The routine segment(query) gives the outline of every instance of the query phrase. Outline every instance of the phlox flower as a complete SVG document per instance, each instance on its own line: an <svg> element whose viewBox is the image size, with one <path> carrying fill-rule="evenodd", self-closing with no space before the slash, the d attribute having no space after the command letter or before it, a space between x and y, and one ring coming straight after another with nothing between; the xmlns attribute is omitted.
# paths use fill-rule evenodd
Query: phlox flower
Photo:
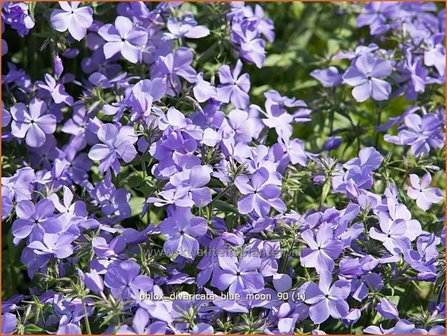
<svg viewBox="0 0 447 336"><path fill-rule="evenodd" d="M337 280L331 286L332 280L332 276L331 272L325 270L320 273L320 278L318 286L313 282L308 283L305 289L305 303L311 305L309 309L309 315L312 321L316 324L320 324L327 320L331 316L336 319L344 318L348 314L349 306L346 300L350 293L350 285L348 280Z"/></svg>
<svg viewBox="0 0 447 336"><path fill-rule="evenodd" d="M359 102L363 102L372 96L374 100L381 101L387 100L391 92L391 85L382 79L390 75L392 71L392 66L390 61L378 58L369 53L360 56L355 60L342 77L344 82L354 87L352 94L355 99Z"/></svg>
<svg viewBox="0 0 447 336"><path fill-rule="evenodd" d="M146 45L148 37L147 32L140 28L136 28L128 17L118 16L115 20L115 25L107 24L101 27L98 31L98 33L106 42L103 47L104 54L106 59L109 59L118 53L120 53L127 60L132 63L138 63L141 58L141 47Z"/></svg>
<svg viewBox="0 0 447 336"><path fill-rule="evenodd" d="M52 25L54 29L60 32L64 32L68 30L71 36L78 41L82 40L85 36L88 28L92 25L93 21L93 9L87 6L83 7L79 7L80 2L76 2L60 1L59 4L62 10L58 9L54 10L51 14L50 20Z"/></svg>
<svg viewBox="0 0 447 336"><path fill-rule="evenodd" d="M408 189L407 193L410 198L415 200L418 207L425 211L429 209L433 203L438 203L442 201L443 197L442 191L438 188L428 188L432 180L430 173L427 173L421 178L414 174L410 174L410 181L411 185Z"/></svg>
<svg viewBox="0 0 447 336"><path fill-rule="evenodd" d="M103 124L99 129L97 134L98 138L102 143L94 145L88 153L89 158L96 161L101 161L99 167L100 171L104 173L111 167L116 175L120 170L120 165L119 160L120 158L127 163L131 162L137 154L137 152L133 144L138 140L132 127L126 126L121 127L113 124Z"/></svg>
<svg viewBox="0 0 447 336"><path fill-rule="evenodd" d="M11 132L15 137L25 139L27 145L31 147L41 147L45 142L46 134L52 134L56 129L56 117L50 113L46 113L47 109L46 103L36 98L29 103L29 109L22 103L18 103L11 108L11 115L13 120L11 126Z"/></svg>

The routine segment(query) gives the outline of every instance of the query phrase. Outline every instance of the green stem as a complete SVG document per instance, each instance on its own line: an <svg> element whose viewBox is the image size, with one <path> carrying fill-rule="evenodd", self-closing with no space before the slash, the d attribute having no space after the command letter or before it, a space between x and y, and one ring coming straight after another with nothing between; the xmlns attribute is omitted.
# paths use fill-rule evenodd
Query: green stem
<svg viewBox="0 0 447 336"><path fill-rule="evenodd" d="M82 303L83 303L83 309L84 313L86 316L84 318L85 325L87 333L90 335L92 334L88 318L87 313L88 315L87 311L84 300Z"/></svg>
<svg viewBox="0 0 447 336"><path fill-rule="evenodd" d="M231 188L232 184L229 184L226 188L219 193L212 201L213 202L219 199Z"/></svg>
<svg viewBox="0 0 447 336"><path fill-rule="evenodd" d="M379 108L378 116L377 125L378 127L381 123L381 119L383 110L384 109L379 107L378 110ZM377 149L379 142L380 132L376 132L375 146Z"/></svg>

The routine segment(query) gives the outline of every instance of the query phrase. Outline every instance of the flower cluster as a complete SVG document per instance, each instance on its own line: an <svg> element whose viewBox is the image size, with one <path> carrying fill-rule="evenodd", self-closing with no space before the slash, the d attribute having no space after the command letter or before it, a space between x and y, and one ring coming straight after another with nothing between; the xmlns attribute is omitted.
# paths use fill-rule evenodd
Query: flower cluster
<svg viewBox="0 0 447 336"><path fill-rule="evenodd" d="M336 66L320 70L316 70L311 74L326 87L333 87L342 83L354 87L351 94L357 102L363 102L371 97L376 101L384 101L391 97L405 95L409 101L417 99L418 95L428 90L427 86L445 83L445 48L444 44L445 28L445 10L436 13L436 6L431 3L421 5L398 2L387 3L383 2L377 2L366 5L362 10L357 20L358 27L368 26L373 37L384 37L391 34L390 40L395 39L396 46L391 49L382 48L375 43L357 46L354 51L343 51L333 56L334 61L348 60L352 63L342 74Z"/></svg>
<svg viewBox="0 0 447 336"><path fill-rule="evenodd" d="M277 7L234 3L89 3L69 2L28 4L17 2L3 5L2 16L7 26L3 49L8 70L3 74L2 139L2 191L3 273L7 289L2 305L2 333L113 334L191 334L242 333L281 334L366 333L445 334L445 234L442 191L445 132L445 109L439 99L445 79L445 11L430 3L375 3L327 8L357 20L357 29L365 26L363 46L352 40L352 51L338 51L305 77L323 84L317 93L298 99L275 89L274 83L260 83L258 75L268 60L269 45L280 39L268 9ZM40 51L23 49L14 40L18 34L35 47L39 42L51 61L40 69L27 61Z"/></svg>

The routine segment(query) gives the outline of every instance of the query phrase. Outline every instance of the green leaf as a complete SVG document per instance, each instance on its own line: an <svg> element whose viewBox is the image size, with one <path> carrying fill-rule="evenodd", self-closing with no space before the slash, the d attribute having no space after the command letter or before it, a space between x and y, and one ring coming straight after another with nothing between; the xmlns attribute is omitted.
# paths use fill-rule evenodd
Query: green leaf
<svg viewBox="0 0 447 336"><path fill-rule="evenodd" d="M287 67L291 66L293 61L295 57L295 52L289 52L285 53L277 54L272 54L268 56L267 57L264 64L264 67Z"/></svg>
<svg viewBox="0 0 447 336"><path fill-rule="evenodd" d="M388 296L387 299L391 302L395 304L396 304L396 307L399 303L400 297L398 296Z"/></svg>
<svg viewBox="0 0 447 336"><path fill-rule="evenodd" d="M223 211L224 212L230 212L237 213L237 210L231 205L221 200L215 200L217 201L213 201L213 205L219 210Z"/></svg>
<svg viewBox="0 0 447 336"><path fill-rule="evenodd" d="M28 4L28 8L30 15L33 20L34 22L35 20L34 15L36 4L36 2L29 2Z"/></svg>
<svg viewBox="0 0 447 336"><path fill-rule="evenodd" d="M133 189L134 188L136 188L142 185L145 181L144 177L142 172L132 172L127 178L126 180L127 186Z"/></svg>
<svg viewBox="0 0 447 336"><path fill-rule="evenodd" d="M132 197L129 203L129 204L131 208L132 214L131 216L140 215L143 209L144 204L145 202L145 198L143 197Z"/></svg>
<svg viewBox="0 0 447 336"><path fill-rule="evenodd" d="M124 178L122 185L132 189L135 189L141 192L145 195L147 195L152 191L153 187L151 183L144 177L144 173L140 171L135 171L128 175L128 176L125 180Z"/></svg>
<svg viewBox="0 0 447 336"><path fill-rule="evenodd" d="M29 324L25 326L25 333L37 334L38 333L44 333L45 331L45 330L33 324Z"/></svg>
<svg viewBox="0 0 447 336"><path fill-rule="evenodd" d="M331 189L331 183L330 179L327 179L323 186L322 191L321 205L324 204L325 201Z"/></svg>
<svg viewBox="0 0 447 336"><path fill-rule="evenodd" d="M305 8L305 4L301 2L293 2L291 5L291 9L295 18L297 19L301 18L303 12Z"/></svg>

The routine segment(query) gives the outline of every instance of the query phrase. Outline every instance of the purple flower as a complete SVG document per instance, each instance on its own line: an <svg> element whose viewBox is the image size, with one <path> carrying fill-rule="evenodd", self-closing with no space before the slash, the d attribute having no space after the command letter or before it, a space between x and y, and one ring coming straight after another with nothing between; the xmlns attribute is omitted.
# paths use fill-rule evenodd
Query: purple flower
<svg viewBox="0 0 447 336"><path fill-rule="evenodd" d="M90 264L90 269L95 271L99 274L105 274L109 266L114 262L120 259L120 254L126 247L126 243L122 236L117 236L108 242L102 237L96 237L92 239L92 249L97 257L93 258ZM96 283L92 285L92 290L95 290L95 287L101 288L100 280L92 273L90 277L93 279L90 279ZM87 279L86 281L90 283Z"/></svg>
<svg viewBox="0 0 447 336"><path fill-rule="evenodd" d="M334 150L338 148L341 145L343 141L342 137L336 136L332 137L330 137L324 142L323 147L322 149L328 151Z"/></svg>
<svg viewBox="0 0 447 336"><path fill-rule="evenodd" d="M445 57L445 47L442 38L442 34L434 35L433 41L429 41L428 45L428 49L424 53L424 64L427 66L434 66L438 72L441 76L445 76L445 70L446 66Z"/></svg>
<svg viewBox="0 0 447 336"><path fill-rule="evenodd" d="M156 79L150 80L146 79L138 82L132 87L131 94L126 98L127 102L132 108L132 113L138 116L142 116L147 117L151 114L152 110L153 102L159 101L165 95L166 91L166 84L164 80L159 78L154 78ZM138 119L135 116L133 119L134 120Z"/></svg>
<svg viewBox="0 0 447 336"><path fill-rule="evenodd" d="M111 173L107 172L103 181L99 182L91 192L91 195L93 199L93 203L100 206L102 212L110 218L114 214L118 216L116 220L122 219L130 216L131 210L129 205L130 195L124 188L116 189L115 185L111 182Z"/></svg>
<svg viewBox="0 0 447 336"><path fill-rule="evenodd" d="M98 33L106 42L103 47L104 54L106 59L109 59L118 53L119 53L131 63L137 63L141 58L141 47L146 45L148 38L147 32L139 28L135 28L131 20L123 16L118 16L115 21L115 25L107 24L101 27L98 31Z"/></svg>
<svg viewBox="0 0 447 336"><path fill-rule="evenodd" d="M320 324L327 320L331 316L336 319L344 318L348 314L349 308L346 299L350 293L350 285L348 280L337 280L331 286L332 278L330 271L323 271L319 275L320 279L318 287L315 283L311 282L305 288L305 298L304 302L310 305L309 311L309 315L312 321L316 324Z"/></svg>
<svg viewBox="0 0 447 336"><path fill-rule="evenodd" d="M403 70L405 77L409 77L409 82L407 85L407 95L408 99L416 99L418 93L424 93L426 84L428 81L428 75L429 71L422 65L422 61L418 59L414 59L412 54L408 50L406 57L406 59L403 66Z"/></svg>
<svg viewBox="0 0 447 336"><path fill-rule="evenodd" d="M405 117L405 124L406 128L401 129L397 136L392 136L388 134L384 135L384 140L391 143L402 145L409 145L414 155L421 155L419 154L427 155L430 151L431 148L442 148L445 144L445 111L442 110L437 113L428 113L421 116L415 113L413 113Z"/></svg>
<svg viewBox="0 0 447 336"><path fill-rule="evenodd" d="M197 323L192 329L192 334L196 334L213 335L214 333L214 328L210 325L206 323Z"/></svg>
<svg viewBox="0 0 447 336"><path fill-rule="evenodd" d="M371 35L376 35L384 33L385 31L389 30L390 26L386 24L389 19L393 19L399 13L398 2L392 2L388 3L384 2L373 2L367 4L363 9L357 20L358 27L369 26L370 28Z"/></svg>
<svg viewBox="0 0 447 336"><path fill-rule="evenodd" d="M404 251L404 260L413 268L418 271L418 279L427 281L431 281L437 277L436 270L436 263L435 261L439 254L438 247L442 238L437 237L433 234L424 234L419 237L417 241L417 250L412 250L408 249Z"/></svg>
<svg viewBox="0 0 447 336"><path fill-rule="evenodd" d="M205 206L211 202L211 192L210 188L206 187L210 180L210 175L212 171L211 167L205 166L201 166L197 165L188 170L185 170L172 176L170 180L170 183L177 188L181 188L183 190L187 189L194 203L197 207L201 207Z"/></svg>
<svg viewBox="0 0 447 336"><path fill-rule="evenodd" d="M22 37L28 34L30 29L32 29L35 25L33 18L29 14L28 10L29 10L28 4L24 2L7 2L2 5L2 16L3 22L8 24Z"/></svg>
<svg viewBox="0 0 447 336"><path fill-rule="evenodd" d="M248 92L250 88L250 80L248 74L244 74L240 75L242 70L242 62L238 60L235 67L232 72L228 65L222 65L218 71L220 82L220 84L217 89L217 96L219 100L226 103L231 102L237 108L242 109L249 105L249 99Z"/></svg>
<svg viewBox="0 0 447 336"><path fill-rule="evenodd" d="M6 312L7 313L2 314L2 335L4 335L13 334L17 326L18 319L17 318L15 314L10 313Z"/></svg>
<svg viewBox="0 0 447 336"><path fill-rule="evenodd" d="M396 305L391 302L387 299L385 298L381 298L379 304L377 304L376 309L384 318L389 319L399 319L399 313L397 308Z"/></svg>
<svg viewBox="0 0 447 336"><path fill-rule="evenodd" d="M202 38L208 36L210 32L208 28L202 25L198 25L192 15L184 15L180 20L172 17L168 18L167 27L170 33L165 35L175 38L180 38L184 37L197 39Z"/></svg>
<svg viewBox="0 0 447 336"><path fill-rule="evenodd" d="M51 23L54 29L60 32L64 32L68 29L71 36L78 41L82 40L85 36L88 28L92 25L93 21L93 11L89 6L83 7L79 7L80 2L76 2L60 1L59 4L62 10L57 9L52 12L50 17Z"/></svg>
<svg viewBox="0 0 447 336"><path fill-rule="evenodd" d="M1 41L1 44L2 42L1 47L2 55L0 56L3 56L7 54L8 52L8 46L7 42L3 39Z"/></svg>
<svg viewBox="0 0 447 336"><path fill-rule="evenodd" d="M232 11L226 15L231 21L231 41L233 45L239 53L241 58L246 61L253 63L259 68L261 68L265 60L265 40L261 37L265 37L269 42L273 42L275 35L273 21L269 19L265 18L263 9L258 5L256 5L254 12L251 6L244 6L244 4L232 5Z"/></svg>
<svg viewBox="0 0 447 336"><path fill-rule="evenodd" d="M306 103L304 101L282 96L275 90L269 90L264 94L266 98L265 107L266 112L261 112L268 118L262 119L263 123L270 128L275 128L278 135L282 140L287 141L292 135L293 131L292 122L301 123L311 121L308 117L311 111L307 107ZM298 108L293 114L289 114L287 108Z"/></svg>
<svg viewBox="0 0 447 336"><path fill-rule="evenodd" d="M360 259L347 257L341 260L339 266L341 275L350 280L352 297L357 301L362 302L367 297L371 290L378 291L383 288L384 282L378 273L371 272L379 263L379 261L370 256L366 256Z"/></svg>
<svg viewBox="0 0 447 336"><path fill-rule="evenodd" d="M326 69L318 69L311 72L310 75L319 81L323 86L324 87L332 87L336 86L340 84L342 80L342 78L337 68L333 66L330 67Z"/></svg>
<svg viewBox="0 0 447 336"><path fill-rule="evenodd" d="M102 144L95 144L90 150L88 155L91 160L101 161L99 168L101 172L104 172L111 167L116 174L120 171L120 167L119 158L120 158L127 163L131 162L138 153L133 145L137 140L137 137L132 127L128 126L119 127L119 126L112 124L103 124L99 129L97 135Z"/></svg>
<svg viewBox="0 0 447 336"><path fill-rule="evenodd" d="M89 273L85 273L84 276L84 280L86 287L90 289L93 292L97 294L103 292L104 288L104 283L102 278L100 274L94 269Z"/></svg>
<svg viewBox="0 0 447 336"><path fill-rule="evenodd" d="M59 78L61 75L64 69L63 63L62 60L58 54L56 54L53 61L53 66L54 72L56 76L56 78Z"/></svg>
<svg viewBox="0 0 447 336"><path fill-rule="evenodd" d="M443 199L443 195L442 191L438 188L428 188L432 180L430 173L426 173L421 179L417 175L413 174L410 175L410 181L411 185L408 189L407 193L410 198L415 200L418 207L425 211L429 209L433 203L440 203Z"/></svg>
<svg viewBox="0 0 447 336"><path fill-rule="evenodd" d="M163 234L167 236L167 239L164 244L163 248L167 255L170 256L177 254L189 259L193 259L197 256L199 248L199 244L196 238L205 235L208 230L208 223L204 218L198 217L193 217L190 208L176 208L172 214L160 224L160 229Z"/></svg>
<svg viewBox="0 0 447 336"><path fill-rule="evenodd" d="M59 233L62 227L62 224L58 218L54 216L54 206L52 200L45 199L34 205L31 201L25 200L18 202L16 209L17 218L13 223L12 228L12 232L14 236L14 241L16 244L21 240L31 235L31 240L39 239L43 236L45 232L52 233Z"/></svg>
<svg viewBox="0 0 447 336"><path fill-rule="evenodd" d="M343 76L344 82L355 87L352 92L353 97L359 102L363 102L372 96L374 100L381 101L388 99L391 92L391 85L385 81L381 79L390 75L392 71L392 64L387 60L377 58L370 53L359 56L347 70Z"/></svg>
<svg viewBox="0 0 447 336"><path fill-rule="evenodd" d="M180 47L173 52L165 56L160 56L158 60L152 65L150 70L152 77L158 77L167 78L168 88L167 93L174 96L180 94L182 87L180 77L191 83L197 82L197 74L195 69L191 65L193 61L193 53L190 48Z"/></svg>
<svg viewBox="0 0 447 336"><path fill-rule="evenodd" d="M415 329L415 325L407 321L403 320L398 320L394 327L389 329L385 329L382 325L378 326L369 326L363 330L366 333L379 335L390 334L425 334L428 332L423 329ZM445 328L443 329L439 330L434 330L433 334L436 334L445 332Z"/></svg>
<svg viewBox="0 0 447 336"><path fill-rule="evenodd" d="M236 109L231 111L228 115L227 123L224 122L221 128L223 129L223 137L225 138L234 139L236 142L249 143L255 135L254 129L254 125L255 121L254 118L250 118L249 114L245 111Z"/></svg>
<svg viewBox="0 0 447 336"><path fill-rule="evenodd" d="M372 43L367 46L361 45L357 46L354 51L342 51L336 54L332 59L334 60L347 59L352 60L357 58L362 55L378 50L380 48L374 43Z"/></svg>
<svg viewBox="0 0 447 336"><path fill-rule="evenodd" d="M56 119L54 115L50 114L45 114L47 107L43 101L35 98L29 103L29 111L23 103L19 103L13 106L10 111L13 119L11 126L11 133L16 137L21 139L25 138L27 145L31 147L40 147L45 143L46 135L54 133L56 129Z"/></svg>
<svg viewBox="0 0 447 336"><path fill-rule="evenodd" d="M1 196L2 212L2 220L4 220L9 217L13 210L14 206L13 202L10 196L11 195L3 195Z"/></svg>
<svg viewBox="0 0 447 336"><path fill-rule="evenodd" d="M261 39L258 30L258 20L244 20L239 24L234 24L232 27L232 39L235 43L239 44L239 51L241 58L251 63L254 63L259 69L263 66L265 59L265 41Z"/></svg>
<svg viewBox="0 0 447 336"><path fill-rule="evenodd" d="M1 127L3 128L8 126L11 120L11 116L9 112L9 111L4 108L2 110L2 119L1 123L2 123Z"/></svg>
<svg viewBox="0 0 447 336"><path fill-rule="evenodd" d="M228 253L224 255L219 255L218 258L219 265L221 269L215 271L215 278L213 281L214 285L221 291L228 289L229 293L236 293L240 294L247 293L256 293L264 288L264 280L262 275L257 270L261 265L261 261L258 257L252 256L242 256L239 261L229 250Z"/></svg>
<svg viewBox="0 0 447 336"><path fill-rule="evenodd" d="M383 156L373 147L367 147L360 150L357 158L352 159L347 162L343 165L345 168L350 169L357 167L363 170L368 171L373 171L379 168L383 161Z"/></svg>
<svg viewBox="0 0 447 336"><path fill-rule="evenodd" d="M211 285L215 287L214 283L216 274L215 270L219 269L219 265L218 258L219 253L225 253L229 249L222 238L219 237L214 239L208 244L207 249L208 253L204 255L197 265L197 269L200 270L196 277L198 286L203 287L210 279L213 274L214 276L212 280Z"/></svg>
<svg viewBox="0 0 447 336"><path fill-rule="evenodd" d="M149 324L149 321L151 316L145 308L138 308L134 315L132 323L132 327L125 325L121 325L119 329L117 330L116 334L134 334L138 335L149 334L151 335L166 334L166 323L162 321L157 321L153 323ZM153 314L153 308L152 311Z"/></svg>
<svg viewBox="0 0 447 336"><path fill-rule="evenodd" d="M33 189L33 185L36 180L35 174L32 168L28 167L24 167L17 170L17 171L13 176L8 178L2 176L2 196L9 194L10 198L15 200L18 202L24 200L30 200Z"/></svg>
<svg viewBox="0 0 447 336"><path fill-rule="evenodd" d="M373 186L373 171L379 168L383 161L383 156L373 147L368 147L361 150L358 157L350 160L342 166L347 170L343 174L342 170L334 176L332 182L334 191L347 193L350 198L357 198L362 191L369 189Z"/></svg>
<svg viewBox="0 0 447 336"><path fill-rule="evenodd" d="M89 218L85 202L78 200L73 202L74 195L72 191L67 187L63 185L63 198L61 203L56 194L52 194L47 199L51 199L56 209L66 218L70 221L70 223L78 225L85 228L91 228L97 226L97 223L95 219Z"/></svg>
<svg viewBox="0 0 447 336"><path fill-rule="evenodd" d="M73 323L68 323L64 324L63 322L63 318L62 318L58 329L56 332L56 334L63 334L74 335L79 334L77 335L82 335L82 331L79 325L79 321L77 324ZM65 315L62 317L66 317Z"/></svg>
<svg viewBox="0 0 447 336"><path fill-rule="evenodd" d="M202 103L210 99L211 98L216 98L216 88L210 84L211 83L203 79L203 73L199 73L197 76L197 82L194 87L193 90L194 96L198 102Z"/></svg>
<svg viewBox="0 0 447 336"><path fill-rule="evenodd" d="M278 241L271 241L256 239L251 239L248 246L244 249L244 253L250 255L256 255L260 256L261 260L261 266L258 271L265 277L269 276L273 276L277 274L279 266L278 264L278 260L281 256L281 249L280 245ZM282 283L288 278L284 273L281 279L278 283ZM243 242L243 237L242 233L240 239L242 240L241 245ZM273 278L273 284L275 284L275 278Z"/></svg>
<svg viewBox="0 0 447 336"><path fill-rule="evenodd" d="M291 124L293 120L293 116L289 114L286 110L278 108L275 104L273 109L271 102L267 101L266 104L266 112L265 114L267 118L263 119L262 120L265 125L270 128L274 128L276 131L280 139L284 140L288 140L291 136L293 132L293 128Z"/></svg>
<svg viewBox="0 0 447 336"><path fill-rule="evenodd" d="M55 79L50 75L46 73L45 78L45 84L41 82L38 83L38 87L39 87L50 94L56 104L64 103L70 106L73 104L73 98L66 92L64 87L62 83L57 83Z"/></svg>
<svg viewBox="0 0 447 336"><path fill-rule="evenodd" d="M285 152L287 154L288 158L293 165L298 164L304 167L306 166L308 160L308 156L306 153L304 146L304 142L299 139L288 140L283 140L279 137L279 144Z"/></svg>
<svg viewBox="0 0 447 336"><path fill-rule="evenodd" d="M286 274L278 274L280 273L273 275L273 279L272 282L274 287L277 292L285 292L289 290L292 286L292 280L290 276Z"/></svg>
<svg viewBox="0 0 447 336"><path fill-rule="evenodd" d="M32 250L38 255L53 255L59 259L63 259L69 257L73 252L73 247L71 244L75 238L72 234L68 233L44 233L42 241L36 240L30 243L27 247Z"/></svg>
<svg viewBox="0 0 447 336"><path fill-rule="evenodd" d="M300 258L301 264L305 267L314 267L318 273L325 271L333 271L335 264L334 260L339 257L343 249L343 245L341 241L334 239L332 225L329 223L323 223L319 229L315 237L311 229L307 229L306 231L302 232L301 236L309 246L303 250Z"/></svg>
<svg viewBox="0 0 447 336"><path fill-rule="evenodd" d="M191 207L194 205L194 201L189 197L189 192L190 188L186 187L175 187L175 188L164 190L158 193L158 197L149 197L146 202L149 203L153 203L157 207L162 207L168 205L175 205L179 207Z"/></svg>
<svg viewBox="0 0 447 336"><path fill-rule="evenodd" d="M411 302L396 301L402 292L389 289L425 282L443 295L445 234L439 207L443 201L442 188L431 181L445 152L445 110L435 97L445 80L445 10L432 3L373 3L336 10L338 17L358 18L358 26L369 26L373 34L353 34L345 44L353 47L332 57L325 68L313 69L308 78L328 89L314 91L280 84L281 90L303 92L310 102L283 95L273 88L284 64L274 64L276 56L266 59L266 46L275 39L273 22L260 6L237 2L220 6L136 2L98 5L67 2L47 6L23 2L2 4L4 45L8 45L6 72L1 81L7 94L3 108L4 175L1 188L3 230L17 251L7 252L8 263L29 275L30 289L2 303L2 332L41 332L63 334L101 333L106 334L210 334L223 332L300 333L321 334L347 330L382 333L442 334L445 303L435 296L424 298L423 319L415 319ZM51 40L46 69L31 69L36 64L17 53L17 43L7 39L27 34L35 19L48 19L47 33L43 24L22 43L38 38ZM370 130L381 132L386 141L404 146L367 147L375 141L366 130L370 107L390 99L388 121ZM410 168L408 183L398 187L400 168ZM69 279L66 290L47 281L52 279ZM215 294L214 298L184 298L185 294ZM195 12L209 24L209 29L194 19ZM280 42L273 51L288 43L282 30ZM271 295L272 299L250 298L249 294ZM264 75L257 72L267 59L269 63ZM31 301L45 309L37 316ZM324 116L331 108L342 115ZM171 294L181 294L172 300L160 299ZM75 294L78 284L84 285L83 293ZM299 17L303 6L291 8ZM378 316L363 316L375 308ZM390 319L382 328L377 319ZM26 318L30 308L37 319ZM270 75L272 83L261 82Z"/></svg>
<svg viewBox="0 0 447 336"><path fill-rule="evenodd" d="M369 232L371 238L381 241L387 250L394 255L400 253L410 247L410 242L416 239L422 232L420 223L416 220L411 220L411 214L404 204L396 204L394 200L390 199L387 199L388 212L379 211L378 215L381 232L374 227L371 228Z"/></svg>
<svg viewBox="0 0 447 336"><path fill-rule="evenodd" d="M140 291L146 292L151 291L153 287L153 280L144 275L140 275L140 267L133 259L120 262L116 262L109 266L105 275L104 283L111 291L115 298L121 298L121 300L134 299L140 299Z"/></svg>
<svg viewBox="0 0 447 336"><path fill-rule="evenodd" d="M241 214L248 214L254 211L258 216L262 217L267 216L271 208L272 207L280 212L284 211L287 207L279 197L281 193L281 189L269 180L270 174L266 168L262 167L253 174L250 178L246 175L238 176L235 180L235 185L241 193L243 195L238 202L238 208Z"/></svg>

